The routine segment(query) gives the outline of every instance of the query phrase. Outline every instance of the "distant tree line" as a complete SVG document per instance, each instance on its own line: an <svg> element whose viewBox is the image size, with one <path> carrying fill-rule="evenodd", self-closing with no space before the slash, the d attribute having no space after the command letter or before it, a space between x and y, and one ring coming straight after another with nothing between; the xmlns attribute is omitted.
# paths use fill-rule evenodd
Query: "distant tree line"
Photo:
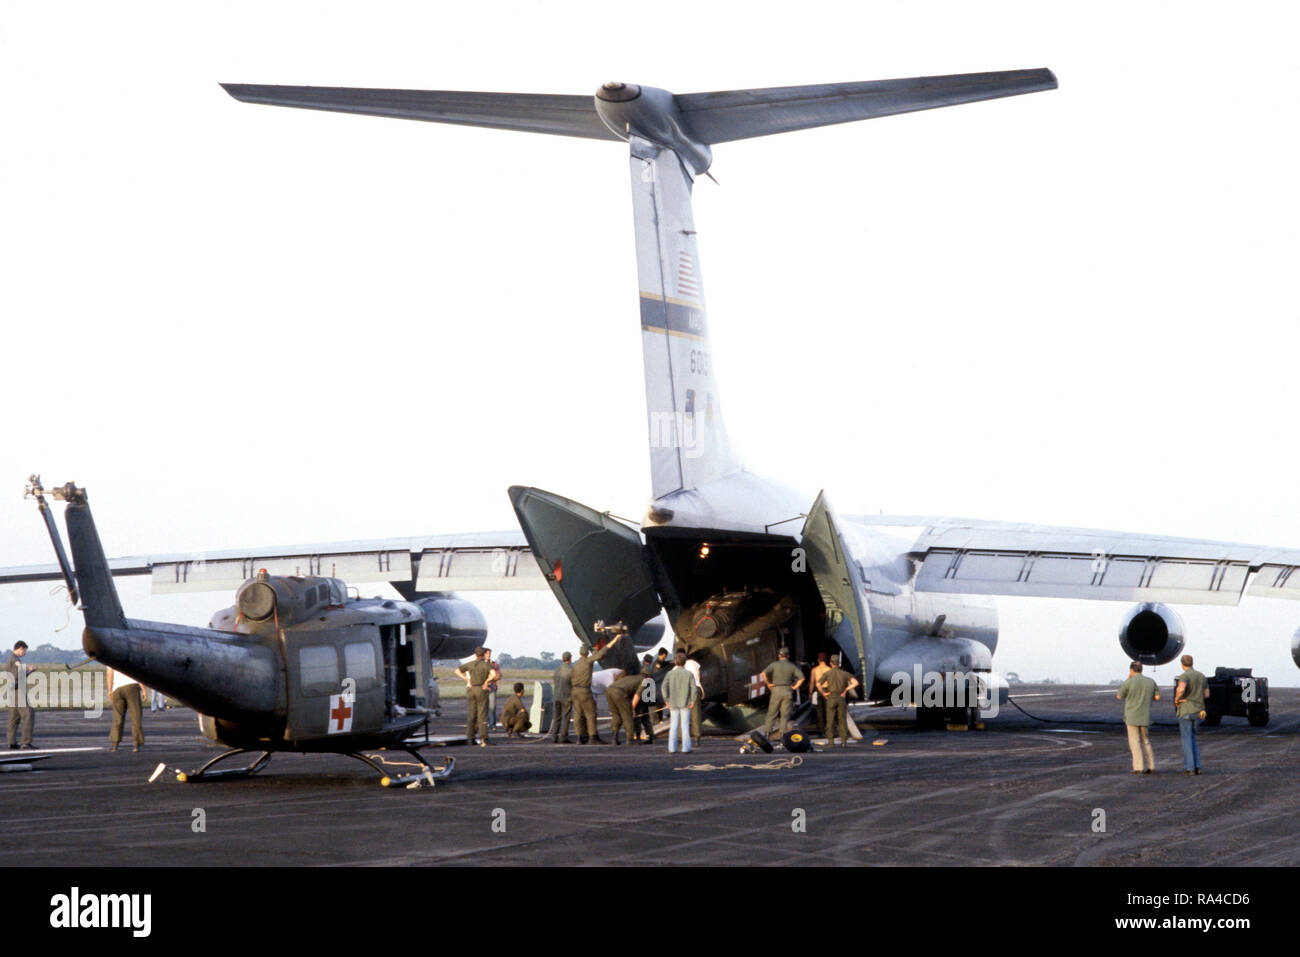
<svg viewBox="0 0 1300 957"><path fill-rule="evenodd" d="M500 654L494 653L494 657L503 669L526 670L552 670L559 664L559 656L549 651L542 651L538 657L524 656L515 656L504 653ZM459 663L458 659L435 660L434 665L454 667Z"/></svg>

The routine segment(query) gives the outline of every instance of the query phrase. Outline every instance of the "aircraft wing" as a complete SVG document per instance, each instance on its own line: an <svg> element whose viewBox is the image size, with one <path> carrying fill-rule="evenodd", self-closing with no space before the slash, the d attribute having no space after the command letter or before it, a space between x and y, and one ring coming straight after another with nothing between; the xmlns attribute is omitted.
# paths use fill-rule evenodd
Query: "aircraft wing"
<svg viewBox="0 0 1300 957"><path fill-rule="evenodd" d="M1243 595L1300 600L1300 549L1135 534L1123 532L951 518L866 516L857 521L868 526L918 526L922 529L908 553L915 564L914 589L920 592L1237 605Z"/></svg>
<svg viewBox="0 0 1300 957"><path fill-rule="evenodd" d="M401 594L485 590L542 590L548 587L521 531L509 531L436 535L411 538L284 546L166 555L122 557L108 561L114 576L150 575L154 593L232 590L264 568L272 575L316 575L340 578L348 583L390 582ZM0 583L63 580L57 564L0 568Z"/></svg>

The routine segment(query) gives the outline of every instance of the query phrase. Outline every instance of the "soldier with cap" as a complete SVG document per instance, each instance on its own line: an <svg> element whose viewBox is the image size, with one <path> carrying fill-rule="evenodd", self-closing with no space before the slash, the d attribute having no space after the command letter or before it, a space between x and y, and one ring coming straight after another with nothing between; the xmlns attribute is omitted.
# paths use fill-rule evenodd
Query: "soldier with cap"
<svg viewBox="0 0 1300 957"><path fill-rule="evenodd" d="M513 736L520 737L531 727L531 720L523 703L524 684L520 681L513 684L513 694L508 698L501 715L501 721L506 729L507 737Z"/></svg>
<svg viewBox="0 0 1300 957"><path fill-rule="evenodd" d="M573 664L571 678L572 698L575 717L575 723L581 745L589 742L605 744L597 733L595 701L591 690L593 667L594 663L604 657L608 652L621 638L621 634L615 636L609 643L593 654L585 647L580 650L578 661Z"/></svg>
<svg viewBox="0 0 1300 957"><path fill-rule="evenodd" d="M818 688L826 696L826 734L828 746L834 746L837 731L843 748L848 740L846 695L860 684L858 680L839 667L841 657L837 653L830 658L830 669L822 675Z"/></svg>
<svg viewBox="0 0 1300 957"><path fill-rule="evenodd" d="M570 743L569 728L572 711L572 685L571 680L573 669L571 652L564 651L561 662L552 675L553 693L552 737L554 743Z"/></svg>
<svg viewBox="0 0 1300 957"><path fill-rule="evenodd" d="M762 679L770 694L769 706L763 727L763 733L770 735L779 722L780 733L784 736L789 726L789 718L793 701L793 692L801 687L805 679L800 668L789 661L789 648L782 647L778 651L778 658L764 669L761 675Z"/></svg>
<svg viewBox="0 0 1300 957"><path fill-rule="evenodd" d="M481 646L475 649L475 660L467 665L460 665L455 672L465 679L467 688L467 744L475 744L476 730L481 739L480 746L487 746L491 743L489 739L488 708L488 691L486 686L492 675L492 666L486 658L486 649Z"/></svg>

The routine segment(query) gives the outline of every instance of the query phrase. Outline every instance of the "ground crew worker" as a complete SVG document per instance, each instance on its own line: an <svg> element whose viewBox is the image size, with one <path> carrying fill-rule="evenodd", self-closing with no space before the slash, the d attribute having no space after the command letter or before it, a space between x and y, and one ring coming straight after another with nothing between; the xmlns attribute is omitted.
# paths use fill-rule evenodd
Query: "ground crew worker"
<svg viewBox="0 0 1300 957"><path fill-rule="evenodd" d="M501 715L501 721L507 732L507 737L514 736L519 737L531 727L531 720L523 703L524 683L516 682L513 686L514 693L507 700Z"/></svg>
<svg viewBox="0 0 1300 957"><path fill-rule="evenodd" d="M1132 760L1132 773L1152 773L1154 769L1154 758L1148 735L1148 729L1151 723L1151 703L1160 699L1156 682L1150 678L1142 675L1143 666L1140 662L1132 661L1127 680L1121 685L1116 699L1125 700L1124 717Z"/></svg>
<svg viewBox="0 0 1300 957"><path fill-rule="evenodd" d="M629 745L633 740L634 732L634 723L632 703L633 696L638 696L645 676L636 671L627 671L608 685L606 691L606 699L611 715L611 736L613 744L619 745L618 731L621 727L626 729L626 734Z"/></svg>
<svg viewBox="0 0 1300 957"><path fill-rule="evenodd" d="M9 691L11 697L8 720L8 749L34 749L32 742L34 718L34 709L27 700L26 689L26 676L37 669L33 666L23 665L22 660L29 648L25 641L19 640L15 644L4 668L11 676ZM18 730L20 719L22 726L21 744L19 743Z"/></svg>
<svg viewBox="0 0 1300 957"><path fill-rule="evenodd" d="M633 694L633 706L634 740L640 740L642 730L646 736L647 743L653 743L654 739L653 719L650 712L656 700L657 686L654 675L655 667L653 658L647 654L642 658L642 667L640 672L641 682L640 686Z"/></svg>
<svg viewBox="0 0 1300 957"><path fill-rule="evenodd" d="M656 701L655 712L652 717L654 721L666 720L668 716L666 703L662 691L662 681L674 666L673 661L666 648L660 647L657 652L654 662L652 674L656 687Z"/></svg>
<svg viewBox="0 0 1300 957"><path fill-rule="evenodd" d="M1205 715L1205 701L1209 696L1207 680L1204 674L1194 669L1192 655L1183 655L1180 660L1185 670L1176 679L1174 704L1179 723L1184 763L1183 774L1201 774L1201 763L1197 731L1198 725Z"/></svg>
<svg viewBox="0 0 1300 957"><path fill-rule="evenodd" d="M688 754L692 749L688 726L690 705L698 697L698 687L693 676L686 668L687 657L683 651L677 651L674 658L674 667L665 677L662 684L662 691L669 710L670 726L668 737L668 753L675 753L679 740L682 744L681 751Z"/></svg>
<svg viewBox="0 0 1300 957"><path fill-rule="evenodd" d="M492 671L491 665L485 657L486 651L482 646L475 649L475 660L467 665L460 665L455 672L465 679L467 688L467 744L471 745L475 744L476 730L480 740L481 747L490 745L488 718L488 692L486 685L490 679Z"/></svg>
<svg viewBox="0 0 1300 957"><path fill-rule="evenodd" d="M117 751L121 739L126 715L129 710L132 729L133 751L139 751L144 742L142 727L142 700L140 686L137 680L122 672L109 669L108 675L113 716L110 732L110 751Z"/></svg>
<svg viewBox="0 0 1300 957"><path fill-rule="evenodd" d="M819 683L822 676L830 669L828 652L818 652L818 660L816 665L812 668L809 680L809 685L812 693L819 736L824 735L826 726L826 696L819 691Z"/></svg>
<svg viewBox="0 0 1300 957"><path fill-rule="evenodd" d="M565 651L562 655L562 661L552 675L553 694L552 737L554 743L570 743L569 732L570 719L572 712L572 687L571 680L573 669L571 652Z"/></svg>
<svg viewBox="0 0 1300 957"><path fill-rule="evenodd" d="M782 647L778 651L778 659L767 666L761 676L770 694L769 706L763 727L763 734L771 735L779 719L779 731L783 736L789 728L789 718L793 701L793 692L801 687L805 679L800 668L789 661L789 648Z"/></svg>
<svg viewBox="0 0 1300 957"><path fill-rule="evenodd" d="M700 665L698 661L688 657L684 666L691 675L696 685L697 693L690 707L690 731L693 747L699 747L701 743L701 717L703 697L703 690L700 675Z"/></svg>
<svg viewBox="0 0 1300 957"><path fill-rule="evenodd" d="M621 634L615 636L610 642L593 655L585 647L580 650L578 661L574 663L571 678L572 697L576 728L580 744L595 743L605 743L598 735L596 721L596 710L591 688L592 673L594 663L604 657L608 652L621 638Z"/></svg>
<svg viewBox="0 0 1300 957"><path fill-rule="evenodd" d="M840 656L837 654L830 657L830 669L822 675L819 687L826 698L826 734L828 746L833 746L837 732L841 742L840 746L844 747L848 740L847 717L847 694L859 685L858 680L848 673L839 668Z"/></svg>

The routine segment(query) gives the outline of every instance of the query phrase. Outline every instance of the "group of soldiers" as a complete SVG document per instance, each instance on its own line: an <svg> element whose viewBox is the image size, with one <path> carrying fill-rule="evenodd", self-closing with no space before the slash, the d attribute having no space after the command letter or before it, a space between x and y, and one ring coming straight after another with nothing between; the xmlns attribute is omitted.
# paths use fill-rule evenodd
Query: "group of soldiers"
<svg viewBox="0 0 1300 957"><path fill-rule="evenodd" d="M579 744L621 744L620 730L628 743L654 743L654 724L668 712L661 685L675 663L666 649L660 648L656 656L644 655L639 671L628 670L605 687L605 695L611 718L609 741L599 735L592 684L594 668L625 636L620 633L598 649L581 648L576 659L566 650L552 676L553 694L550 733L553 744L569 744L571 718ZM809 678L790 659L788 648L781 648L776 659L760 675L771 697L762 731L787 733L796 692L808 681L813 691L818 729L833 746L838 736L841 747L848 742L847 699L859 685L858 679L839 667L840 657L821 652ZM456 670L468 683L467 741L489 744L488 689L493 673L480 648L473 661ZM532 726L523 700L524 685L517 682L501 716L508 736L520 736ZM697 688L689 711L689 743L698 746L700 740L702 688L698 662L688 659L683 666L691 675Z"/></svg>

